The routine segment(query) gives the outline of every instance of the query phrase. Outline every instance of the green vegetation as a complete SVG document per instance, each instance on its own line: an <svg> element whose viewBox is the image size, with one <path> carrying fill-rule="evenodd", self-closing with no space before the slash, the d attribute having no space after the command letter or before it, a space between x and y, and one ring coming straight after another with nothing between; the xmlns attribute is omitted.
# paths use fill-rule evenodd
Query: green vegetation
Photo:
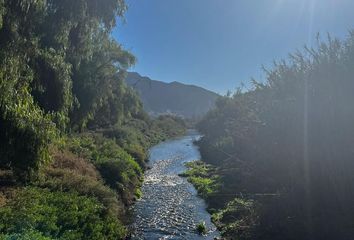
<svg viewBox="0 0 354 240"><path fill-rule="evenodd" d="M247 200L240 198L236 198L227 203L226 207L218 211L212 215L212 221L222 230L222 234L226 237L232 238L236 236L240 239L254 239L253 231L254 227L259 224L258 219L258 208L253 200Z"/></svg>
<svg viewBox="0 0 354 240"><path fill-rule="evenodd" d="M86 133L77 137L73 137L68 140L68 148L74 153L81 157L89 160L98 170L107 185L121 194L122 198L126 204L134 198L129 194L134 194L135 188L139 187L142 177L142 167L136 162L134 158L121 147L112 139L108 139L97 133Z"/></svg>
<svg viewBox="0 0 354 240"><path fill-rule="evenodd" d="M207 230L205 222L200 222L202 223L197 224L196 228L197 232L201 235L203 235L207 233Z"/></svg>
<svg viewBox="0 0 354 240"><path fill-rule="evenodd" d="M253 89L246 91L240 90L233 94L221 98L217 101L215 110L210 111L199 124L198 128L204 136L199 143L203 161L216 167L216 174L221 176L221 187L216 195L208 199L209 207L217 209L213 219L223 231L225 236L230 239L260 239L264 240L291 239L350 239L354 232L352 227L354 211L352 203L354 194L353 161L354 110L352 102L354 101L354 33L343 42L329 37L327 42L318 41L318 46L315 50L307 48L303 51L290 55L289 60L277 62L272 70L266 70L267 81L261 83L253 80Z"/></svg>
<svg viewBox="0 0 354 240"><path fill-rule="evenodd" d="M18 179L27 180L44 164L50 160L48 149L49 144L53 142L58 131L72 130L77 129L83 130L88 125L104 126L107 122L115 124L130 116L137 115L141 109L140 101L132 90L125 85L124 80L125 70L134 63L134 57L110 37L110 33L115 24L117 15L122 16L126 8L124 1L107 0L103 1L87 1L73 2L54 0L47 1L19 0L1 0L0 53L0 117L2 125L0 130L1 156L1 165L9 167L18 175ZM101 114L102 110L107 110L107 114Z"/></svg>
<svg viewBox="0 0 354 240"><path fill-rule="evenodd" d="M106 213L104 208L98 201L93 198L80 196L74 193L52 192L44 189L30 188L26 188L18 193L16 197L0 210L0 220L1 218L0 231L9 234L25 233L28 231L37 231L44 236L56 239L112 239L118 239L125 237L125 229L119 221L115 218Z"/></svg>
<svg viewBox="0 0 354 240"><path fill-rule="evenodd" d="M0 236L0 239L3 240L52 240L54 239L50 238L44 236L39 232L31 230L29 230L24 233L19 234L17 233L13 234L9 234Z"/></svg>
<svg viewBox="0 0 354 240"><path fill-rule="evenodd" d="M136 138L126 136L120 138L108 137L114 131L110 129L71 134L61 138L49 150L52 160L41 168L36 178L28 183L31 187L20 186L14 190L10 187L8 191L14 191L4 201L4 206L0 214L1 221L7 224L0 227L0 232L5 233L0 237L7 239L123 239L127 232L124 226L127 222L126 215L127 207L137 198L142 197L139 189L141 185L148 147L165 138L175 136L158 128L156 124L163 124L162 120L150 120L156 127L152 128L155 138L148 139L140 130L124 126L125 129L130 129ZM132 149L140 149L141 153L140 158L134 158ZM62 219L60 213L64 210L72 219ZM91 224L95 229L86 228L83 224ZM99 225L106 226L115 229L106 229ZM136 139L145 140L143 145ZM41 225L49 226L54 229L47 229ZM77 221L77 225L73 225L73 218ZM71 213L71 208L79 212ZM176 132L182 133L184 129L180 129ZM65 226L66 221L72 228ZM1 178L10 178L3 174ZM98 209L91 209L94 204ZM87 210L87 216L82 215ZM28 221L22 216L28 216ZM9 222L5 219L14 219ZM151 131L145 128L145 132ZM22 208L17 207L23 204ZM138 146L133 148L128 146Z"/></svg>
<svg viewBox="0 0 354 240"><path fill-rule="evenodd" d="M162 140L185 133L185 125L181 119L171 116L163 116L152 120L143 110L141 102L134 90L127 86L124 80L128 68L134 64L135 58L111 37L112 30L116 25L117 19L122 17L127 9L124 0L93 0L73 1L51 0L0 0L0 180L2 184L0 191L0 239L123 239L127 233L125 226L127 222L126 211L135 198L140 197L140 187L148 149L152 145Z"/></svg>
<svg viewBox="0 0 354 240"><path fill-rule="evenodd" d="M193 184L197 190L199 195L200 195L205 198L206 198L213 194L217 193L217 192L220 187L220 178L216 173L216 169L210 165L205 164L201 161L192 161L194 162L189 162L185 164L188 168L188 169L185 173L181 174L180 175L184 177L187 177L187 180Z"/></svg>

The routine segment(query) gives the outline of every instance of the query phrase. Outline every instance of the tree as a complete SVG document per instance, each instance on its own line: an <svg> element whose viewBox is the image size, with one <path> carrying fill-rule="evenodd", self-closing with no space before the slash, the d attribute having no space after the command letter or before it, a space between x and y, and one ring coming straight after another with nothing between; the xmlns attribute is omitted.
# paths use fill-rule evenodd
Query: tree
<svg viewBox="0 0 354 240"><path fill-rule="evenodd" d="M125 86L123 79L125 70L134 63L135 58L110 37L110 33L116 22L116 17L122 17L127 7L123 0L80 0L76 1L66 0L0 0L0 87L1 91L0 102L0 139L1 167L10 168L18 172L28 172L38 169L42 163L49 160L48 146L58 130L67 132L72 126L82 130L89 120L93 120L97 111L103 108L110 108L109 124L116 124L123 116L129 116L130 112L136 112L140 105L139 101L133 96L134 105L124 106L124 101L132 96L129 89Z"/></svg>

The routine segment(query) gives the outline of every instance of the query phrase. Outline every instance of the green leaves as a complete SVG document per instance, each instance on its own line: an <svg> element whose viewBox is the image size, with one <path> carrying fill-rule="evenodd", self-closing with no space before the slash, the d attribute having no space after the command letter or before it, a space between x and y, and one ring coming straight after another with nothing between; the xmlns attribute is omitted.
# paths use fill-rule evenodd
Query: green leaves
<svg viewBox="0 0 354 240"><path fill-rule="evenodd" d="M49 156L47 147L51 140L55 138L57 132L50 116L44 113L35 103L30 93L29 86L29 82L31 79L31 72L18 57L7 57L0 62L0 87L2 94L0 97L0 139L1 145L0 152L1 158L0 163L2 167L11 167L21 179L25 180L44 163L49 160Z"/></svg>
<svg viewBox="0 0 354 240"><path fill-rule="evenodd" d="M37 231L33 230L28 230L28 231L21 233L17 233L0 235L0 240L53 240L52 238L43 236L43 234Z"/></svg>
<svg viewBox="0 0 354 240"><path fill-rule="evenodd" d="M91 0L70 1L64 0L0 0L0 118L1 122L0 129L1 154L0 167L13 169L22 179L27 179L45 163L49 160L48 147L59 131L65 132L69 130L70 124L81 130L86 127L87 123L95 118L96 113L100 110L100 119L99 124L112 125L122 122L124 118L141 109L141 105L136 95L131 94L123 82L124 70L134 63L135 58L110 37L110 31L114 25L116 16L122 16L126 8L123 0L107 0L103 1Z"/></svg>
<svg viewBox="0 0 354 240"><path fill-rule="evenodd" d="M34 79L31 83L31 95L33 96L34 100L44 112L50 114L52 118L52 121L56 123L57 128L63 131L67 129L69 121L68 113L72 108L73 103L71 73L71 65L65 62L65 53L62 51L57 51L52 48L47 49L40 49L34 59L30 63L34 73Z"/></svg>
<svg viewBox="0 0 354 240"><path fill-rule="evenodd" d="M112 216L106 215L103 206L93 198L79 196L73 193L52 192L42 189L32 188L28 188L16 194L16 198L4 207L0 209L0 232L6 232L14 237L18 234L23 235L28 237L42 234L42 238L46 237L61 240L92 239L90 240L110 239L114 240L121 239L125 236L126 231L119 221Z"/></svg>
<svg viewBox="0 0 354 240"><path fill-rule="evenodd" d="M139 193L138 189L142 180L142 168L147 157L146 148L166 137L183 133L184 129L182 122L171 118L162 118L157 121L151 121L143 111L141 102L135 92L124 83L126 70L135 63L135 58L110 36L111 32L116 23L116 17L122 17L126 9L125 0L0 0L0 169L10 170L24 186L35 185L43 188L20 187L16 195L6 206L0 209L0 239L20 239L61 240L80 239L97 240L122 239L126 234L126 230L117 219L119 214L124 215L123 203L128 206ZM57 140L68 132L81 131L88 127L92 129L103 128L113 129L111 139L96 134L75 138L67 143L71 151L92 162L101 173L101 177L93 165L88 166L83 163L84 159L61 155L63 162L71 159L77 165L83 164L82 169L88 169L95 177L82 176L69 167L63 170L61 165L51 168L48 163L51 159L48 149L51 145L51 153L55 152ZM65 149L65 143L61 143L61 150ZM58 160L58 156L54 154L54 159ZM116 191L104 185L104 182Z"/></svg>
<svg viewBox="0 0 354 240"><path fill-rule="evenodd" d="M92 42L92 56L88 59L82 59L79 66L73 70L73 95L78 99L78 104L71 114L71 121L73 126L81 129L89 125L97 127L105 127L122 123L123 119L131 117L131 113L134 114L142 109L140 101L137 95L124 83L125 72L128 67L135 63L135 58L128 52L124 50L104 32L98 31L93 35Z"/></svg>
<svg viewBox="0 0 354 240"><path fill-rule="evenodd" d="M353 161L354 109L351 103L354 99L354 67L354 36L352 32L344 42L329 37L325 42L318 41L317 48L305 48L303 52L292 54L289 59L277 62L271 70L266 71L267 81L263 83L254 82L254 89L245 92L239 91L232 96L225 96L217 102L216 109L212 111L200 122L199 128L205 137L199 142L203 160L217 166L223 185L220 196L217 201L224 204L230 201L227 196L238 196L252 199L259 204L259 208L253 208L249 203L236 200L231 202L223 213L220 222L227 223L225 230L232 236L242 236L243 232L247 235L239 239L254 239L275 238L320 239L324 236L329 239L352 234L352 229L342 230L340 227L350 220L354 213L352 206L354 161ZM257 224L245 224L250 219L247 215L255 215L259 220ZM322 230L334 225L323 235ZM346 209L347 215L342 213L340 209ZM232 223L227 218L237 220ZM312 228L305 228L310 224Z"/></svg>
<svg viewBox="0 0 354 240"><path fill-rule="evenodd" d="M131 197L130 195L134 193L136 188L140 185L142 177L142 167L137 163L133 157L129 154L112 139L108 139L96 134L87 134L80 137L73 138L68 147L74 152L89 159L98 169L107 185L118 192L122 197L124 201L129 202Z"/></svg>

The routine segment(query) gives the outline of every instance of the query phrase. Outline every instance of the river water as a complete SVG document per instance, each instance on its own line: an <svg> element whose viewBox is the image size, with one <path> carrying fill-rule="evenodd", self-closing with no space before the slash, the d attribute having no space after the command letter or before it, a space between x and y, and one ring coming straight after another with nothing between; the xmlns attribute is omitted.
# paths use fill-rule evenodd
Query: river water
<svg viewBox="0 0 354 240"><path fill-rule="evenodd" d="M145 172L145 180L142 189L143 197L134 205L133 214L135 221L133 227L135 229L132 238L137 240L144 239L186 239L190 240L209 239L213 239L220 235L210 220L210 214L205 210L206 206L205 201L198 197L195 189L186 179L177 175L186 170L184 163L200 159L200 154L197 147L192 143L200 137L197 132L190 131L186 136L173 140L162 143L151 148L149 161L150 169ZM196 231L196 225L201 222L205 222L208 232L206 236L200 236Z"/></svg>

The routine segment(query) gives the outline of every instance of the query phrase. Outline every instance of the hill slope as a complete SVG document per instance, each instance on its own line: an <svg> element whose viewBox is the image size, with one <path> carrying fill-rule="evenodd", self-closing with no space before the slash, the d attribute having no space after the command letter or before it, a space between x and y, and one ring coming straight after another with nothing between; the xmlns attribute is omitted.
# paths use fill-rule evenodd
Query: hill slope
<svg viewBox="0 0 354 240"><path fill-rule="evenodd" d="M177 82L167 83L150 79L150 78L142 76L134 72L128 73L128 75L126 80L128 85L132 86L139 94L143 102L145 110L154 115L165 113L173 113L187 118L194 117L200 117L213 107L219 95L203 88L191 85L187 85Z"/></svg>

